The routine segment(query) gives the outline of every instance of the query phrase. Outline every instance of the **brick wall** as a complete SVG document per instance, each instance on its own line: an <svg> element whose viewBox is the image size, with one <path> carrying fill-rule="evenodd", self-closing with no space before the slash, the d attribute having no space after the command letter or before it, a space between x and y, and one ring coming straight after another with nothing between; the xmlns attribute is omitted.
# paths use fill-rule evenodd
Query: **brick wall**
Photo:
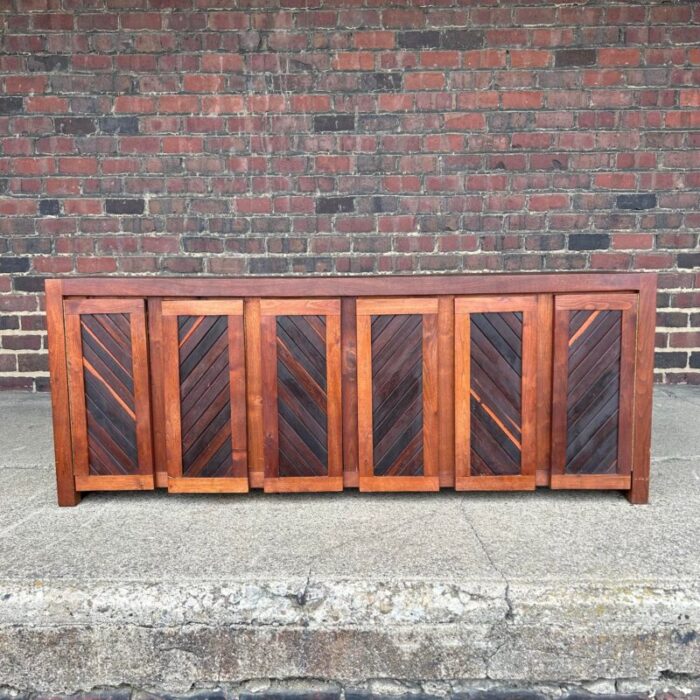
<svg viewBox="0 0 700 700"><path fill-rule="evenodd" d="M0 388L47 388L41 288L44 276L71 274L266 274L556 270L659 270L658 377L671 382L700 381L700 3L499 1L249 0L0 0Z"/></svg>

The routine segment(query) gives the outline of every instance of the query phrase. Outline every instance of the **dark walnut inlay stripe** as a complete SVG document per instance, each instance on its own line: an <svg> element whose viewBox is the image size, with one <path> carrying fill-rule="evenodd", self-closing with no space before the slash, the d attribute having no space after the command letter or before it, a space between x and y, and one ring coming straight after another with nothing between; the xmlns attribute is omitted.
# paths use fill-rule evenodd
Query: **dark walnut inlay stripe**
<svg viewBox="0 0 700 700"><path fill-rule="evenodd" d="M81 316L81 334L86 405L89 473L95 475L124 475L138 472L138 464L130 320L127 314L86 314Z"/></svg>
<svg viewBox="0 0 700 700"><path fill-rule="evenodd" d="M328 472L327 382L326 377L326 324L324 316L304 316L290 315L276 317L279 464L279 477L326 476Z"/></svg>
<svg viewBox="0 0 700 700"><path fill-rule="evenodd" d="M519 312L470 313L470 410L470 455L472 475L494 476L519 474L521 470L521 432L522 418L521 407L523 314Z"/></svg>
<svg viewBox="0 0 700 700"><path fill-rule="evenodd" d="M610 310L579 310L570 314L569 335L567 414L567 439L566 472L573 474L601 474L616 473L617 467L622 312Z"/></svg>
<svg viewBox="0 0 700 700"><path fill-rule="evenodd" d="M226 316L180 316L178 320L182 451L182 471L184 477L223 477L232 475L232 453L228 342L228 320Z"/></svg>
<svg viewBox="0 0 700 700"><path fill-rule="evenodd" d="M423 330L422 315L378 315L372 317L371 330L372 365L372 402L374 475L379 476L423 476L423 433L422 340Z"/></svg>

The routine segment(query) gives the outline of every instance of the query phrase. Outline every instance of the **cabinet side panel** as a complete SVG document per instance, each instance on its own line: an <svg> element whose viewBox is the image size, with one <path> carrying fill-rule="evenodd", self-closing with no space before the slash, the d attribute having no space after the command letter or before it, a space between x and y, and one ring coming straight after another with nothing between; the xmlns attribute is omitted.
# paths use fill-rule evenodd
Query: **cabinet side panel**
<svg viewBox="0 0 700 700"><path fill-rule="evenodd" d="M413 314L390 315L372 316L371 331L373 449L374 476L420 476L424 475L423 427L423 316Z"/></svg>

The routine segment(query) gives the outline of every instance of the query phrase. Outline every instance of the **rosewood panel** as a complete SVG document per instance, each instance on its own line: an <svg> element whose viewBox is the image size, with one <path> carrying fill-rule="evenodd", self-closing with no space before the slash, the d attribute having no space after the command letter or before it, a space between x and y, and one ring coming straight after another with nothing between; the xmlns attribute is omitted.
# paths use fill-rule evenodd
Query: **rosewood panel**
<svg viewBox="0 0 700 700"><path fill-rule="evenodd" d="M357 301L358 372L359 376L358 404L359 418L360 474L360 490L435 490L439 488L438 465L438 434L437 411L438 374L437 359L438 325L437 320L438 304L436 299L375 299Z"/></svg>
<svg viewBox="0 0 700 700"><path fill-rule="evenodd" d="M314 491L343 490L342 459L340 333L340 302L336 300L322 301L294 300L262 300L261 305L261 346L265 463L264 489L268 491Z"/></svg>
<svg viewBox="0 0 700 700"><path fill-rule="evenodd" d="M557 488L585 487L589 483L591 488L624 488L629 486L631 466L634 353L636 318L636 295L562 295L555 298L554 395L552 452L553 464L552 487Z"/></svg>
<svg viewBox="0 0 700 700"><path fill-rule="evenodd" d="M153 474L144 301L140 300L99 299L66 301L64 305L68 349L72 444L76 489L81 490L154 488Z"/></svg>
<svg viewBox="0 0 700 700"><path fill-rule="evenodd" d="M455 390L456 432L456 488L462 490L534 489L535 485L536 451L535 413L536 407L536 335L537 301L535 297L485 297L481 298L458 298L455 303L456 332L455 337L456 377Z"/></svg>
<svg viewBox="0 0 700 700"><path fill-rule="evenodd" d="M168 414L166 429L169 475L168 486L170 491L183 492L190 491L241 492L248 491L246 435L246 412L242 302L237 300L225 301L198 300L194 301L164 301L162 307L165 359L166 363L165 398Z"/></svg>

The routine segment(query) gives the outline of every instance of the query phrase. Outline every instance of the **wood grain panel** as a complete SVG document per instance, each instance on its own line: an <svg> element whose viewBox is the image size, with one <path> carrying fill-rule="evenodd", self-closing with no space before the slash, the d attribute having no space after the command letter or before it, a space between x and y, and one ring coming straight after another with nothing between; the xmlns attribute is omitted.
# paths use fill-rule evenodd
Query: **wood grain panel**
<svg viewBox="0 0 700 700"><path fill-rule="evenodd" d="M244 492L248 490L247 468L246 402L242 305L241 300L183 300L179 301L164 301L162 305L165 359L167 366L165 383L168 418L166 426L169 473L168 487L171 492Z"/></svg>
<svg viewBox="0 0 700 700"><path fill-rule="evenodd" d="M438 463L438 393L439 383L437 359L438 337L438 300L386 299L363 300L357 302L359 444L360 448L360 490L437 490L439 486ZM405 313L409 308L426 313Z"/></svg>
<svg viewBox="0 0 700 700"><path fill-rule="evenodd" d="M154 488L150 417L150 404L144 302L106 299L94 300L73 300L65 302L70 390L71 426L76 487L81 490L99 490L112 488L109 479L119 477L119 484L132 483L131 488Z"/></svg>
<svg viewBox="0 0 700 700"><path fill-rule="evenodd" d="M455 363L456 459L456 485L458 489L490 490L534 489L537 451L535 423L537 372L537 341L535 331L537 315L537 301L535 297L482 297L456 299Z"/></svg>
<svg viewBox="0 0 700 700"><path fill-rule="evenodd" d="M265 490L271 492L297 492L341 490L343 486L342 463L342 412L340 330L340 303L336 300L279 300L267 299L260 302L263 391L263 412L265 440Z"/></svg>
<svg viewBox="0 0 700 700"><path fill-rule="evenodd" d="M554 400L552 438L552 488L604 488L603 484L608 483L608 488L623 488L619 485L629 476L631 469L634 354L634 338L636 322L636 294L612 295L562 295L555 298Z"/></svg>

